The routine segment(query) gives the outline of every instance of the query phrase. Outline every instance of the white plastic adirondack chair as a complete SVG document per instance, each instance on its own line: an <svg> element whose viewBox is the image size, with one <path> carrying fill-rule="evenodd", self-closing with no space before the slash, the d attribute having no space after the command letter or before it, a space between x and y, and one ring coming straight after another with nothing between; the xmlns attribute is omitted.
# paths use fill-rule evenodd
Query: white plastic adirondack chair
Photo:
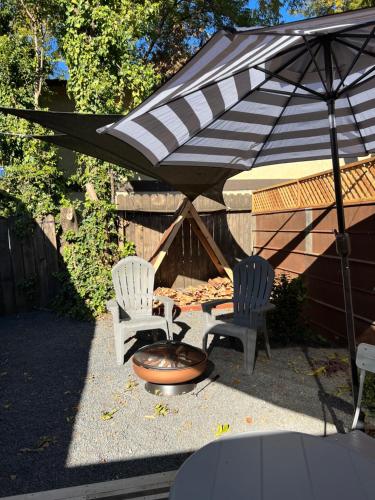
<svg viewBox="0 0 375 500"><path fill-rule="evenodd" d="M234 292L233 301L225 299L214 300L201 305L205 315L206 326L203 341L203 349L207 351L208 334L223 336L235 337L241 340L244 348L244 363L246 372L250 374L253 372L256 347L257 330L262 329L265 339L267 356L270 357L270 350L266 319L266 313L275 307L269 302L274 278L274 270L268 262L259 256L251 256L238 263L234 268ZM231 321L216 319L211 313L218 303L233 302L233 315Z"/></svg>
<svg viewBox="0 0 375 500"><path fill-rule="evenodd" d="M363 392L366 371L370 372L375 373L375 346L364 343L360 343L357 350L356 361L357 366L360 370L360 383L359 387L357 404L353 421L352 425L352 429L355 429L357 425L360 412L360 408Z"/></svg>
<svg viewBox="0 0 375 500"><path fill-rule="evenodd" d="M112 313L114 325L115 344L117 364L124 364L125 347L124 345L126 337L133 335L138 331L153 330L160 329L165 331L168 339L172 334L172 312L174 303L170 298L153 295L155 271L152 264L138 257L126 257L117 263L112 270L112 275L116 298L107 302L107 309ZM164 317L158 316L152 314L152 308L153 300L157 300L164 304Z"/></svg>

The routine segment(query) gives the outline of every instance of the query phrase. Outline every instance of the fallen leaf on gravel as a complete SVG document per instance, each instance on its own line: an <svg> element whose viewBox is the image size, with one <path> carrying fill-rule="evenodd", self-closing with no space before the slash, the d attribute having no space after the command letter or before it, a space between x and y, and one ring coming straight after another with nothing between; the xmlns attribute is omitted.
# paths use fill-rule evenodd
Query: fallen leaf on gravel
<svg viewBox="0 0 375 500"><path fill-rule="evenodd" d="M154 419L157 417L154 415L145 415L144 418L147 419Z"/></svg>
<svg viewBox="0 0 375 500"><path fill-rule="evenodd" d="M113 418L113 415L119 411L119 408L117 408L107 412L102 412L101 417L99 417L103 420L109 420Z"/></svg>
<svg viewBox="0 0 375 500"><path fill-rule="evenodd" d="M245 422L250 425L254 424L253 423L253 418L251 416L247 416L245 419Z"/></svg>
<svg viewBox="0 0 375 500"><path fill-rule="evenodd" d="M40 449L44 449L50 446L50 444L55 444L56 442L57 441L55 436L41 436L38 441L37 444L37 448Z"/></svg>
<svg viewBox="0 0 375 500"><path fill-rule="evenodd" d="M217 429L215 435L217 437L219 437L224 434L230 431L230 425L228 424L219 424L217 427Z"/></svg>
<svg viewBox="0 0 375 500"><path fill-rule="evenodd" d="M326 366L323 365L316 368L312 371L307 373L307 375L314 376L325 375L326 373Z"/></svg>
<svg viewBox="0 0 375 500"><path fill-rule="evenodd" d="M342 385L337 387L335 392L334 395L338 397L343 396L343 395L351 393L351 387L348 385Z"/></svg>
<svg viewBox="0 0 375 500"><path fill-rule="evenodd" d="M126 384L125 386L125 390L126 392L133 391L139 384L137 380L130 378Z"/></svg>
<svg viewBox="0 0 375 500"><path fill-rule="evenodd" d="M55 436L41 436L38 441L35 447L36 448L22 448L19 450L21 453L40 452L44 451L47 448L52 444L55 444L57 440Z"/></svg>
<svg viewBox="0 0 375 500"><path fill-rule="evenodd" d="M169 413L169 409L167 405L161 404L157 404L154 408L155 414L158 416L165 416Z"/></svg>

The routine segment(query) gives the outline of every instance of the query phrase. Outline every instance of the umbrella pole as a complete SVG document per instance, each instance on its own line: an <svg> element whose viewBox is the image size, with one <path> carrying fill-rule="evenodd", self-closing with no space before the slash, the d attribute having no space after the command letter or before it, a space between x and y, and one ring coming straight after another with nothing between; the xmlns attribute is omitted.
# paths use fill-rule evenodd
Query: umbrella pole
<svg viewBox="0 0 375 500"><path fill-rule="evenodd" d="M325 69L327 81L327 99L330 139L335 194L338 229L335 233L336 241L336 249L341 261L341 268L343 285L344 301L348 347L349 351L353 400L355 408L358 399L359 379L356 364L356 346L354 316L352 300L351 280L349 260L350 250L350 240L349 235L346 231L341 179L341 173L339 163L339 158L337 134L335 107L335 94L333 90L333 75L331 45L329 39L326 39L324 46Z"/></svg>
<svg viewBox="0 0 375 500"><path fill-rule="evenodd" d="M347 336L350 359L351 377L353 398L355 407L358 397L359 380L356 362L356 345L354 317L352 299L351 280L349 260L350 250L350 239L349 235L346 231L342 192L341 175L339 163L339 159L335 115L335 100L332 98L327 101L328 106L332 163L335 193L338 229L335 233L336 241L336 249L341 261L341 267L345 308Z"/></svg>

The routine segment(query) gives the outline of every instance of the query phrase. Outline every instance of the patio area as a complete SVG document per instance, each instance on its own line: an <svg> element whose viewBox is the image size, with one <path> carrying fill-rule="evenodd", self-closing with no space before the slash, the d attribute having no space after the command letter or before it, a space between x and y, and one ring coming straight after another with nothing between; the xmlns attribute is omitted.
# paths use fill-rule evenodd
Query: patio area
<svg viewBox="0 0 375 500"><path fill-rule="evenodd" d="M0 383L2 426L0 489L0 496L85 484L177 469L191 452L216 439L219 426L229 426L229 433L233 435L251 431L290 430L319 435L345 431L351 423L352 409L345 349L304 346L277 347L271 339L272 359L268 360L260 337L254 374L249 376L244 373L241 345L227 340L217 341L209 357L213 365L210 378L220 375L218 379L205 387L209 380L202 381L193 393L169 398L151 395L145 391L143 383L133 375L130 359L122 366L116 366L111 317L106 317L94 323L86 323L60 318L49 312L35 312L4 318L1 323L2 348L0 356ZM174 336L198 347L202 343L202 314L198 312L185 312L178 317L174 326ZM146 336L128 342L129 355L147 341ZM324 373L324 368L333 358L337 369L329 376ZM154 407L164 405L159 412Z"/></svg>

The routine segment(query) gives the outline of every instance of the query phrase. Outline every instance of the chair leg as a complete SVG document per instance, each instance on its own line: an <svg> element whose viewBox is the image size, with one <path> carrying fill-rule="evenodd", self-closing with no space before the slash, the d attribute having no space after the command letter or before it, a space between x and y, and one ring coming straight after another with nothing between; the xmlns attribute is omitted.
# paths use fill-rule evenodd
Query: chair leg
<svg viewBox="0 0 375 500"><path fill-rule="evenodd" d="M204 352L207 352L208 347L207 343L208 345L208 338L209 332L207 332L203 337L202 344L202 348Z"/></svg>
<svg viewBox="0 0 375 500"><path fill-rule="evenodd" d="M265 346L266 352L268 358L271 359L271 353L269 339L267 325L267 318L265 313L263 316L263 326L262 328L265 342Z"/></svg>
<svg viewBox="0 0 375 500"><path fill-rule="evenodd" d="M366 374L365 370L361 370L360 373L360 383L359 387L358 398L354 417L352 425L352 430L356 429L360 412L360 408L362 397L364 385L365 375Z"/></svg>
<svg viewBox="0 0 375 500"><path fill-rule="evenodd" d="M115 342L116 360L118 365L123 365L124 363L125 349L125 331L123 327L121 328L117 328L114 333L115 335Z"/></svg>
<svg viewBox="0 0 375 500"><path fill-rule="evenodd" d="M255 361L256 345L257 334L256 330L249 329L243 338L244 356L244 365L246 373L251 374L253 373Z"/></svg>

